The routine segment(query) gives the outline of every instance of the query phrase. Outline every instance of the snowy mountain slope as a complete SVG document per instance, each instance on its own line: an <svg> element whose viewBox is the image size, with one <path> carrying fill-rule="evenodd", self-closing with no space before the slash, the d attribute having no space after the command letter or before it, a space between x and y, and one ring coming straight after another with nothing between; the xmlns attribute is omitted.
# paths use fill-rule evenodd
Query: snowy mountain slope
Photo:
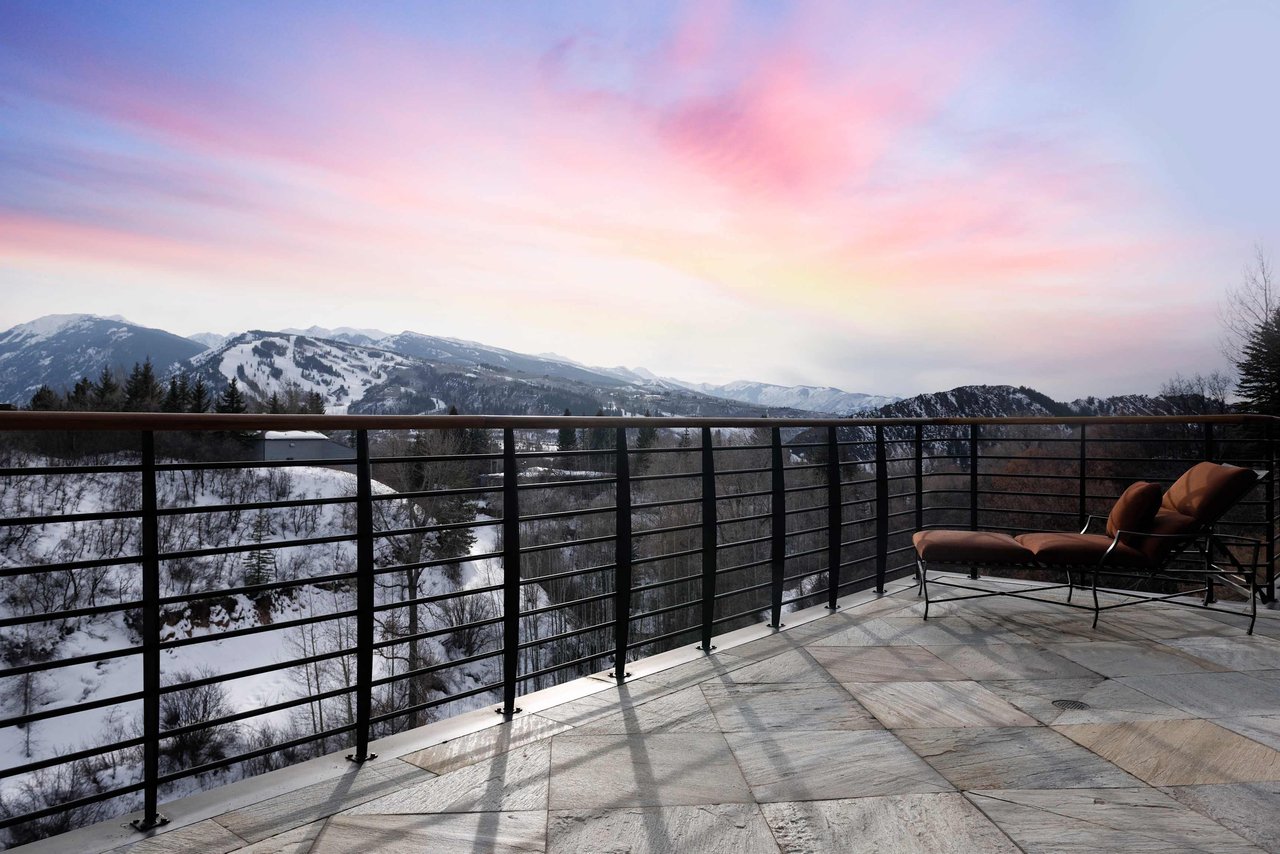
<svg viewBox="0 0 1280 854"><path fill-rule="evenodd" d="M202 332L193 334L185 337L201 345L206 349L215 349L221 346L234 336L230 335L226 335L210 332Z"/></svg>
<svg viewBox="0 0 1280 854"><path fill-rule="evenodd" d="M549 376L583 382L598 386L618 386L629 382L591 368L558 359L529 355L468 341L433 336L407 331L378 341L375 346L408 356L420 358L434 364L448 364L472 367L487 366L498 370L519 372L536 376Z"/></svg>
<svg viewBox="0 0 1280 854"><path fill-rule="evenodd" d="M131 323L119 317L104 317L86 314L46 316L14 327L0 334L0 401L25 405L40 386L46 384L60 392L84 377L96 377L105 365L125 372L136 363L150 358L158 374L164 374L173 366L201 352L205 347L184 337Z"/></svg>
<svg viewBox="0 0 1280 854"><path fill-rule="evenodd" d="M385 382L393 371L412 366L413 361L392 352L306 336L265 332L250 332L237 336L215 350L200 354L189 362L193 371L210 377L218 389L235 377L251 396L262 400L291 383L297 383L303 393L318 392L325 398L329 414L344 414L351 405L360 402L368 389Z"/></svg>
<svg viewBox="0 0 1280 854"><path fill-rule="evenodd" d="M822 413L845 415L869 411L894 402L899 398L844 391L835 387L785 386L749 381L736 381L720 385L706 384L684 384L688 388L708 394L771 408L789 408Z"/></svg>
<svg viewBox="0 0 1280 854"><path fill-rule="evenodd" d="M317 326L312 326L305 329L287 328L278 331L288 334L302 335L314 338L321 338L361 346L377 346L378 341L390 337L390 333L375 329L360 329L349 327L326 328Z"/></svg>

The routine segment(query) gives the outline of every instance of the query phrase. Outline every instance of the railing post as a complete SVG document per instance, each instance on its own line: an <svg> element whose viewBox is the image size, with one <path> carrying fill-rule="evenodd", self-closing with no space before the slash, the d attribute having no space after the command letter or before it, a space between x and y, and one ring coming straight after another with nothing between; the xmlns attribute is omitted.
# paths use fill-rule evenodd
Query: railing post
<svg viewBox="0 0 1280 854"><path fill-rule="evenodd" d="M970 530L976 531L978 527L978 500L979 494L978 485L979 443L979 424L970 424L969 439L970 456L969 461L969 490ZM978 578L978 569L976 565L970 568L970 578L974 579Z"/></svg>
<svg viewBox="0 0 1280 854"><path fill-rule="evenodd" d="M520 577L520 543L518 477L513 428L505 428L503 432L503 609L503 703L497 711L508 719L522 710L515 706L519 664Z"/></svg>
<svg viewBox="0 0 1280 854"><path fill-rule="evenodd" d="M357 614L356 619L356 744L354 752L346 758L358 763L377 757L367 751L370 738L372 699L375 588L374 567L374 534L372 498L372 481L368 431L361 429L356 431L356 474L357 478L356 529Z"/></svg>
<svg viewBox="0 0 1280 854"><path fill-rule="evenodd" d="M153 431L142 431L141 436L141 468L142 486L141 553L143 617L142 621L143 669L143 757L144 807L142 817L132 822L134 828L142 832L167 824L169 820L158 812L161 665L160 644L160 622L159 543L154 435Z"/></svg>
<svg viewBox="0 0 1280 854"><path fill-rule="evenodd" d="M1275 541L1276 501L1275 484L1277 476L1274 432L1270 421L1266 428L1266 456L1269 475L1265 478L1266 526L1265 548L1266 566L1265 595L1268 603L1275 601Z"/></svg>
<svg viewBox="0 0 1280 854"><path fill-rule="evenodd" d="M1082 529L1088 517L1087 506L1087 425L1080 423L1079 428L1079 462L1078 467L1079 471L1078 492L1078 526Z"/></svg>
<svg viewBox="0 0 1280 854"><path fill-rule="evenodd" d="M772 427L771 432L771 442L772 446L771 463L772 486L771 495L771 516L772 520L771 543L771 620L769 624L770 628L782 628L781 615L785 569L786 538L785 485L783 453L779 427Z"/></svg>
<svg viewBox="0 0 1280 854"><path fill-rule="evenodd" d="M924 529L924 490L923 463L924 459L923 448L923 424L916 423L914 430L914 467L915 477L914 481L915 493L915 526L916 530Z"/></svg>
<svg viewBox="0 0 1280 854"><path fill-rule="evenodd" d="M616 565L614 600L615 624L615 680L621 683L629 675L626 671L630 621L632 577L632 532L631 493L628 450L625 427L618 427L616 431L615 567Z"/></svg>
<svg viewBox="0 0 1280 854"><path fill-rule="evenodd" d="M842 539L843 512L838 437L838 428L832 425L827 427L827 451L826 472L828 483L827 495L828 535L828 610L838 610L842 555L841 543Z"/></svg>
<svg viewBox="0 0 1280 854"><path fill-rule="evenodd" d="M699 649L708 653L715 649L711 642L714 628L716 577L718 566L717 549L718 529L714 455L711 427L703 427L701 431L701 490L702 574L701 605L701 643Z"/></svg>
<svg viewBox="0 0 1280 854"><path fill-rule="evenodd" d="M1203 426L1204 428L1204 457L1205 461L1214 462L1216 454L1216 446L1214 432L1214 425L1210 422L1205 422Z"/></svg>
<svg viewBox="0 0 1280 854"><path fill-rule="evenodd" d="M887 568L888 532L888 491L887 458L883 425L875 425L875 471L876 517L875 535L876 551L876 593L884 594Z"/></svg>

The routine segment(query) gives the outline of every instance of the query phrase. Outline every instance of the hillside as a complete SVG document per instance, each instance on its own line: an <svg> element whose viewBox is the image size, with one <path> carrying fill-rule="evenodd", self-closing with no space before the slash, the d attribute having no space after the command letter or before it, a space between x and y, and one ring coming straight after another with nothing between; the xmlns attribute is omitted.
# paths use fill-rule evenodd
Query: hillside
<svg viewBox="0 0 1280 854"><path fill-rule="evenodd" d="M104 367L126 371L136 363L150 359L158 373L164 374L205 349L200 343L165 331L137 325L118 317L102 317L84 314L48 315L0 333L0 402L25 404L42 384L59 391L69 388L82 377L96 377Z"/></svg>

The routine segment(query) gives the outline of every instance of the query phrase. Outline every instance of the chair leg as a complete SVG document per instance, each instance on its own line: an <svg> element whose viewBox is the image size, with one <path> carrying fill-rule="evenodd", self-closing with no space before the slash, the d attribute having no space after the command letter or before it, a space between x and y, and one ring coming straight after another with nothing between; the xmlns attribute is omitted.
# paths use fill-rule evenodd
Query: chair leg
<svg viewBox="0 0 1280 854"><path fill-rule="evenodd" d="M1100 605L1098 597L1098 590L1099 572L1095 567L1092 574L1092 594L1094 606L1094 615L1092 628L1096 629L1100 613Z"/></svg>
<svg viewBox="0 0 1280 854"><path fill-rule="evenodd" d="M925 605L923 619L927 621L929 612L930 600L927 585L927 564L923 561L918 561L920 576L921 591L923 595Z"/></svg>
<svg viewBox="0 0 1280 854"><path fill-rule="evenodd" d="M1252 635L1254 630L1257 614L1257 603L1258 595L1256 567L1252 565L1249 569L1250 583L1250 601L1251 609L1250 613L1251 617L1247 634Z"/></svg>
<svg viewBox="0 0 1280 854"><path fill-rule="evenodd" d="M1070 603L1074 592L1074 587L1073 574L1070 568L1065 569L1068 582L1068 591L1067 602Z"/></svg>
<svg viewBox="0 0 1280 854"><path fill-rule="evenodd" d="M921 596L923 593L923 583L922 579L923 575L922 561L917 557L916 566L915 579L917 587L917 597Z"/></svg>

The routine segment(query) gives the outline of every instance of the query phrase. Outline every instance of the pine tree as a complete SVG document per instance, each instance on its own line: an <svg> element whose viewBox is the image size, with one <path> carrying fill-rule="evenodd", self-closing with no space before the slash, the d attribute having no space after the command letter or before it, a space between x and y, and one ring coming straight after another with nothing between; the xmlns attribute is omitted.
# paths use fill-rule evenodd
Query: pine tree
<svg viewBox="0 0 1280 854"><path fill-rule="evenodd" d="M101 372L97 381L92 387L92 408L96 411L120 411L124 402L122 390L110 367L104 367Z"/></svg>
<svg viewBox="0 0 1280 854"><path fill-rule="evenodd" d="M273 391L270 396L267 403L267 411L271 414L282 414L284 411L283 404L278 393Z"/></svg>
<svg viewBox="0 0 1280 854"><path fill-rule="evenodd" d="M321 415L325 414L325 404L323 396L317 391L312 390L308 395L303 411L306 414Z"/></svg>
<svg viewBox="0 0 1280 854"><path fill-rule="evenodd" d="M558 432L558 436L557 449L561 451L570 451L577 450L579 446L577 432L574 428L568 427L561 427ZM563 414L563 416L572 416L570 409L566 408Z"/></svg>
<svg viewBox="0 0 1280 854"><path fill-rule="evenodd" d="M1241 408L1253 413L1272 415L1280 414L1280 311L1266 321L1256 326L1245 341L1237 367L1239 378L1236 389L1241 399Z"/></svg>
<svg viewBox="0 0 1280 854"><path fill-rule="evenodd" d="M52 411L62 409L62 400L59 396L52 388L47 385L41 385L32 397L29 404L29 409L39 411Z"/></svg>
<svg viewBox="0 0 1280 854"><path fill-rule="evenodd" d="M124 408L128 411L156 411L161 406L162 392L149 357L140 364L136 362L124 386Z"/></svg>
<svg viewBox="0 0 1280 854"><path fill-rule="evenodd" d="M219 397L214 410L219 413L226 414L244 413L247 409L247 405L238 385L237 378L232 378L227 386Z"/></svg>
<svg viewBox="0 0 1280 854"><path fill-rule="evenodd" d="M638 429L636 444L637 449L647 449L652 447L657 444L658 433L657 428L652 426L643 426ZM650 411L646 410L643 417L648 418L652 417Z"/></svg>
<svg viewBox="0 0 1280 854"><path fill-rule="evenodd" d="M160 406L163 412L174 413L186 412L190 406L190 390L186 376L170 377L168 390Z"/></svg>
<svg viewBox="0 0 1280 854"><path fill-rule="evenodd" d="M86 411L92 408L94 389L93 383L88 377L82 377L66 395L66 408L75 411Z"/></svg>
<svg viewBox="0 0 1280 854"><path fill-rule="evenodd" d="M202 377L197 376L191 385L189 411L192 413L203 413L209 411L213 402L207 385Z"/></svg>
<svg viewBox="0 0 1280 854"><path fill-rule="evenodd" d="M269 583L274 580L276 568L276 557L273 549L264 549L247 552L244 559L244 583L249 586ZM269 539L272 533L269 519L264 511L259 511L255 519L251 538L254 544L260 545Z"/></svg>

